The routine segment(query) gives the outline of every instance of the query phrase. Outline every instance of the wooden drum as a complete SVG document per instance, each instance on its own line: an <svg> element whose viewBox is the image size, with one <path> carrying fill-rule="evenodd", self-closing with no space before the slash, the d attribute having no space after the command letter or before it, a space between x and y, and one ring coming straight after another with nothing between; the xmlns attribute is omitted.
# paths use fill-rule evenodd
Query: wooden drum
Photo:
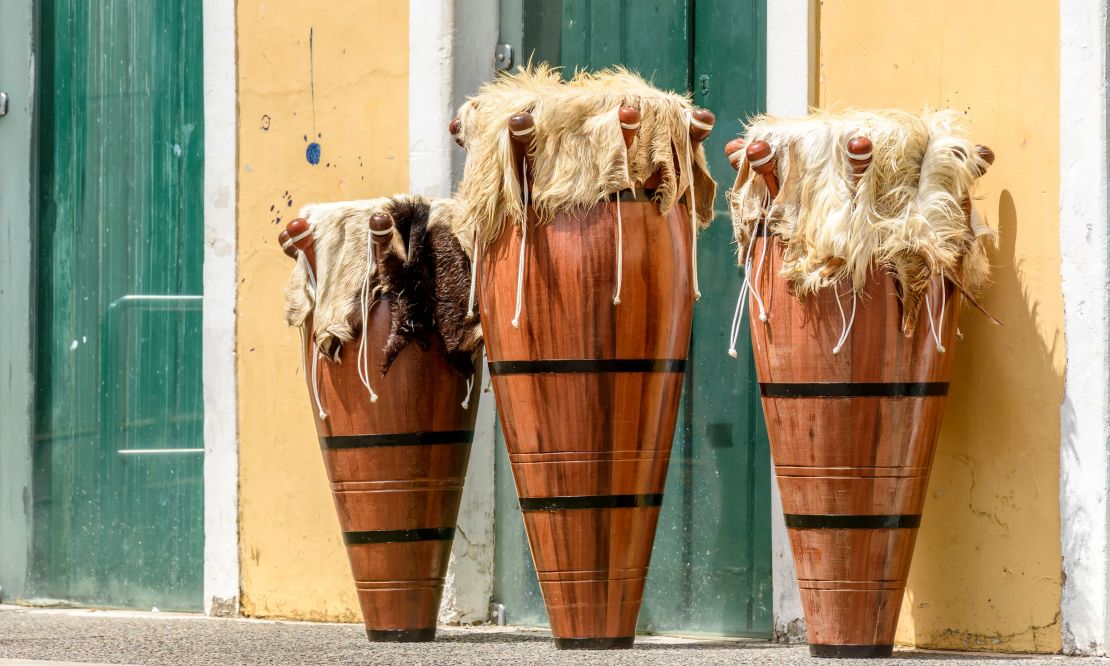
<svg viewBox="0 0 1110 666"><path fill-rule="evenodd" d="M779 142L777 150L763 139L730 142L725 151L741 171L733 199L734 223L748 242L744 253L750 332L763 406L813 657L890 657L952 373L959 314L965 297L975 304L961 280L969 275L981 281L986 261L977 244L984 233L970 213L970 186L994 158L985 148L971 156L971 146L945 117L917 119L900 112L860 112L841 126L822 116L783 123L774 118L757 119L749 136L770 136ZM821 208L829 217L800 220L795 211L813 202L807 196L826 201L839 197L844 206ZM862 135L845 140L842 130L866 126L886 158L872 166L872 139ZM861 244L854 253L834 254L829 237ZM840 166L818 178L807 159ZM879 186L898 181L912 183L898 191L882 193ZM790 160L779 183L778 150ZM874 249L881 245L898 249L885 255Z"/></svg>
<svg viewBox="0 0 1110 666"><path fill-rule="evenodd" d="M556 645L561 648L615 648L632 646L662 498L690 338L693 296L691 283L689 222L683 205L662 216L653 202L622 200L624 272L626 276L619 307L612 303L616 246L614 228L615 202L574 213L561 213L549 224L537 226L530 210L523 288L524 312L517 329L512 326L521 237L519 225L508 229L485 251L479 273L481 314L491 377L526 528Z"/></svg>
<svg viewBox="0 0 1110 666"><path fill-rule="evenodd" d="M938 353L926 318L919 319L913 337L904 337L900 327L902 312L894 278L883 269L873 270L865 292L857 298L854 327L838 355L829 351L837 344L842 324L833 287L799 300L778 273L782 257L776 236L756 238L756 253L768 242L767 262L759 282L768 313L768 321L751 320L752 343L773 460L794 557L812 655L839 657L890 657L950 379L960 294L946 281L947 301L942 330L946 353ZM940 294L941 278L934 278L934 293ZM850 307L851 297L842 297L841 307Z"/></svg>
<svg viewBox="0 0 1110 666"><path fill-rule="evenodd" d="M402 348L385 375L380 374L391 326L390 295L370 301L364 351L374 396L373 400L359 375L361 322L354 322L357 340L341 345L336 362L319 353L311 335L305 336L305 366L320 444L369 639L373 641L433 641L473 435L480 376L471 383L449 364L443 343L433 336L426 347L410 343ZM310 236L307 244L298 245L316 270ZM305 324L306 331L314 331L312 314Z"/></svg>

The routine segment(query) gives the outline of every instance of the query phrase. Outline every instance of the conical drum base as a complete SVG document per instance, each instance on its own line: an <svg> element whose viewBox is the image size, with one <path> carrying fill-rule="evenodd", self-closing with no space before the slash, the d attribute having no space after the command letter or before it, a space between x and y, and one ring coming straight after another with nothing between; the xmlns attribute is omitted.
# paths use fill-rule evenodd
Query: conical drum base
<svg viewBox="0 0 1110 666"><path fill-rule="evenodd" d="M751 320L753 348L775 468L797 572L813 657L890 657L951 374L960 298L951 284L936 277L912 338L901 334L902 311L894 278L883 269L873 269L865 292L854 299L846 285L837 285L799 299L780 275L781 249L774 236L758 239L756 254L768 240L767 262L757 281L769 321ZM931 332L935 330L946 352L940 352ZM839 354L832 351L844 337Z"/></svg>
<svg viewBox="0 0 1110 666"><path fill-rule="evenodd" d="M579 214L559 214L551 223L540 226L530 210L519 328L513 326L521 242L521 227L508 224L498 240L484 251L479 275L481 315L499 413L526 528L556 646L563 649L607 649L632 647L661 502L689 344L692 308L689 219L680 205L664 217L651 202L623 201L622 303L614 305L617 247L614 203L602 204Z"/></svg>
<svg viewBox="0 0 1110 666"><path fill-rule="evenodd" d="M381 302L371 309L367 343L369 377L379 399L373 403L357 372L358 342L344 344L338 364L322 358L318 362L320 402L328 417L316 419L321 446L369 640L387 642L433 641L473 434L480 378L476 376L468 410L460 406L467 394L467 380L450 368L438 341L425 350L410 342L399 354L385 377L381 377L382 349L389 330L389 303Z"/></svg>

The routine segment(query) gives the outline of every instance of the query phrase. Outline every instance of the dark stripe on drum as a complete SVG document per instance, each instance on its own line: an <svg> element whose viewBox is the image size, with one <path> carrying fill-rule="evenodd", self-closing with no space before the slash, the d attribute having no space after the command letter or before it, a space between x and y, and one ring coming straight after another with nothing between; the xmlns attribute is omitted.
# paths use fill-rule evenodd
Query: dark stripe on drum
<svg viewBox="0 0 1110 666"><path fill-rule="evenodd" d="M639 508L650 507L658 507L662 505L663 493L653 494L578 496L563 496L524 498L519 499L521 511L549 511L595 509Z"/></svg>
<svg viewBox="0 0 1110 666"><path fill-rule="evenodd" d="M629 649L633 647L635 636L629 636L627 637L607 637L585 638L554 638L555 648L562 650L573 650L577 649L586 650L619 649Z"/></svg>
<svg viewBox="0 0 1110 666"><path fill-rule="evenodd" d="M452 540L455 532L455 528L420 528L416 529L394 530L351 531L343 533L344 541L347 545L357 545L430 541L447 541Z"/></svg>
<svg viewBox="0 0 1110 666"><path fill-rule="evenodd" d="M762 397L781 398L845 398L868 397L930 397L947 395L949 386L948 382L924 382L910 383L888 382L847 382L825 383L761 383L760 390Z"/></svg>
<svg viewBox="0 0 1110 666"><path fill-rule="evenodd" d="M391 630L366 629L366 633L369 640L373 642L427 642L434 641L436 632L435 626L430 628Z"/></svg>
<svg viewBox="0 0 1110 666"><path fill-rule="evenodd" d="M851 645L810 644L809 648L811 657L836 658L888 658L892 656L893 644Z"/></svg>
<svg viewBox="0 0 1110 666"><path fill-rule="evenodd" d="M549 359L542 360L490 361L489 368L491 375L537 374L645 372L681 373L685 371L686 359Z"/></svg>
<svg viewBox="0 0 1110 666"><path fill-rule="evenodd" d="M855 515L833 514L784 514L786 527L796 529L886 529L919 528L921 515Z"/></svg>
<svg viewBox="0 0 1110 666"><path fill-rule="evenodd" d="M468 444L473 441L474 430L450 431L418 432L365 435L326 436L320 438L321 449L337 449L406 446L451 444Z"/></svg>

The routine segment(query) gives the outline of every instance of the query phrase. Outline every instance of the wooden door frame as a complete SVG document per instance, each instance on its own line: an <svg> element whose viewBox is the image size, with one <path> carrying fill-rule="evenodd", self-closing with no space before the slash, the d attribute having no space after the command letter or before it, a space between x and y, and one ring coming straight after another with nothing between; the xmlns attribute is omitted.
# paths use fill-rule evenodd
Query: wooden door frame
<svg viewBox="0 0 1110 666"><path fill-rule="evenodd" d="M0 310L4 315L0 328L0 437L0 586L3 600L18 599L24 595L28 569L31 528L32 419L33 371L32 365L33 211L34 62L33 57L34 21L33 0L15 0L0 4L0 90L9 96L8 114L0 119L0 151L5 161L0 173L0 285Z"/></svg>

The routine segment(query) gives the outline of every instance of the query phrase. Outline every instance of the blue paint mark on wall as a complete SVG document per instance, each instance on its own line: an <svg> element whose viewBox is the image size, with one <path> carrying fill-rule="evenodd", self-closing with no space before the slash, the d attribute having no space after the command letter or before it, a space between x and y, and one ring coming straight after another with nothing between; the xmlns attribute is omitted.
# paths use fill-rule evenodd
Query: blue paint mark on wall
<svg viewBox="0 0 1110 666"><path fill-rule="evenodd" d="M321 156L321 147L319 143L315 142L310 142L306 149L306 158L308 162L313 165L319 164Z"/></svg>
<svg viewBox="0 0 1110 666"><path fill-rule="evenodd" d="M310 26L309 43L310 87L310 92L312 107L312 119L314 139L319 138L323 135L316 131L316 111L314 81L314 28ZM320 143L314 140L307 145L305 155L308 163L314 166L320 163L322 149ZM306 135L305 140L309 138Z"/></svg>

